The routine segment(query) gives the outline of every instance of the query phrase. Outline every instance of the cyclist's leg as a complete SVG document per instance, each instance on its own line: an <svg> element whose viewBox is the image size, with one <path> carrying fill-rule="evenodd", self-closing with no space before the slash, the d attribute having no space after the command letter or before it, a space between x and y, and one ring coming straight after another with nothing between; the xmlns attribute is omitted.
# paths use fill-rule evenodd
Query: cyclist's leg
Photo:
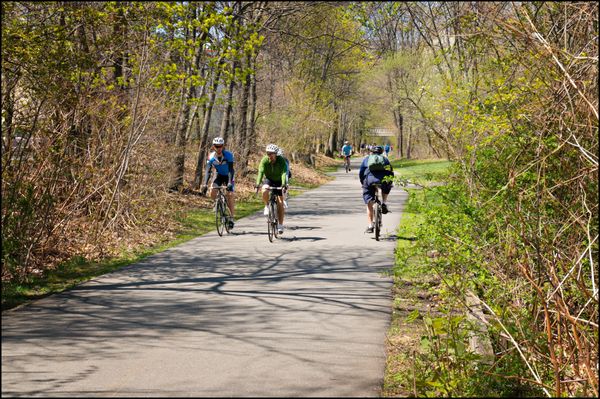
<svg viewBox="0 0 600 399"><path fill-rule="evenodd" d="M374 201L370 201L367 205L367 213L368 223L370 227L373 223L373 209Z"/></svg>
<svg viewBox="0 0 600 399"><path fill-rule="evenodd" d="M275 198L277 198L278 219L280 225L283 225L284 217L284 216L283 196L279 195Z"/></svg>
<svg viewBox="0 0 600 399"><path fill-rule="evenodd" d="M375 198L375 188L370 184L367 186L363 185L363 200L367 207L367 215L368 221L370 228L373 224L373 206ZM368 184L366 181L365 184Z"/></svg>
<svg viewBox="0 0 600 399"><path fill-rule="evenodd" d="M271 187L271 183L268 179L264 178L262 184L262 197L264 205L267 206L268 204L270 191L269 190L270 185Z"/></svg>
<svg viewBox="0 0 600 399"><path fill-rule="evenodd" d="M212 184L211 194L211 198L214 200L216 197L218 189L217 190L218 187L223 185L224 183L226 186L227 182L222 179L224 178L220 175L218 173ZM228 181L228 176L227 179Z"/></svg>
<svg viewBox="0 0 600 399"><path fill-rule="evenodd" d="M228 207L230 211L231 217L234 218L235 214L235 202L234 193L232 192L227 192L226 197L227 197Z"/></svg>
<svg viewBox="0 0 600 399"><path fill-rule="evenodd" d="M386 203L387 199L393 185L384 183L381 188L382 188L382 204L385 211L384 213L387 213L389 210Z"/></svg>

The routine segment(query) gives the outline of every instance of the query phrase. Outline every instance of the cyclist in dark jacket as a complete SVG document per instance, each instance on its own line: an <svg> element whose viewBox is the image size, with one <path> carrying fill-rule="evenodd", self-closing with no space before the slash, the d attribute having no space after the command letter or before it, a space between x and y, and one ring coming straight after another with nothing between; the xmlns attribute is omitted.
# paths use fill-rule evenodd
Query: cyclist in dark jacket
<svg viewBox="0 0 600 399"><path fill-rule="evenodd" d="M385 177L394 175L393 169L387 157L383 157L384 169L380 170L371 170L368 163L370 156L366 156L363 160L359 170L359 179L363 189L363 198L364 202L367 206L367 215L369 224L366 230L367 233L372 233L374 229L373 220L373 205L375 197L375 188L373 184L381 184L382 194L382 213L385 214L389 211L385 203L393 185L392 183L384 180ZM371 149L373 155L383 155L383 148L380 146L373 146Z"/></svg>

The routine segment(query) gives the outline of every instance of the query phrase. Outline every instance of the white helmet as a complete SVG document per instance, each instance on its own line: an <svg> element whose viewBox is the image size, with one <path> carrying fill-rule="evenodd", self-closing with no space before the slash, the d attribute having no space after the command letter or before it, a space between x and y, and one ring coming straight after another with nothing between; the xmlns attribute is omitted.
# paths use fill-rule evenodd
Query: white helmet
<svg viewBox="0 0 600 399"><path fill-rule="evenodd" d="M267 153L271 152L273 153L277 153L279 149L276 144L269 144L268 146L267 144L266 151Z"/></svg>
<svg viewBox="0 0 600 399"><path fill-rule="evenodd" d="M278 156L283 156L284 154L284 152L282 148L278 148L277 153Z"/></svg>
<svg viewBox="0 0 600 399"><path fill-rule="evenodd" d="M220 137L217 137L213 139L212 144L215 145L224 145L224 139Z"/></svg>
<svg viewBox="0 0 600 399"><path fill-rule="evenodd" d="M344 144L349 144L349 142L350 141L346 140L345 139Z"/></svg>

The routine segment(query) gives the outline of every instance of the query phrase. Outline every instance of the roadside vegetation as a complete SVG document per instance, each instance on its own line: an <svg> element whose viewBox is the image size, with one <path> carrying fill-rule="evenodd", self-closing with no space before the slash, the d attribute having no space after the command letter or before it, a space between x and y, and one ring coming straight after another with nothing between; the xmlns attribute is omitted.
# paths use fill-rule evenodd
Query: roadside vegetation
<svg viewBox="0 0 600 399"><path fill-rule="evenodd" d="M454 165L450 161L436 160L407 161L398 159L392 163L395 171L397 188L408 191L409 198L402 212L402 218L397 230L396 263L393 272L394 281L392 318L387 337L387 360L382 397L443 397L450 396L473 397L516 397L539 396L544 393L536 387L518 380L506 380L496 373L490 373L490 365L474 349L468 341L476 329L466 317L469 310L464 306L464 300L456 288L458 276L447 271L441 266L450 260L431 246L437 240L430 235L440 233L437 223L447 215L447 207L452 205L452 190L448 190L448 184ZM518 369L518 362L508 362L501 366L506 373L525 373Z"/></svg>

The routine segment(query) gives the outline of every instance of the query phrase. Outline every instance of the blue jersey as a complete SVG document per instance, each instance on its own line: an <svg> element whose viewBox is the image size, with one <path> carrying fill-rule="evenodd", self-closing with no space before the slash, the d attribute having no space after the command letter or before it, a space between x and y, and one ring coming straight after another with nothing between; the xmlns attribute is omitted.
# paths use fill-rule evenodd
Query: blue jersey
<svg viewBox="0 0 600 399"><path fill-rule="evenodd" d="M225 176L229 177L229 182L233 184L234 172L233 164L234 160L234 157L232 153L226 150L222 150L222 156L218 157L215 151L211 152L209 156L207 161L204 181L204 185L207 184L212 167L214 167L218 175Z"/></svg>
<svg viewBox="0 0 600 399"><path fill-rule="evenodd" d="M350 145L345 145L342 147L342 151L343 155L348 156L352 154L352 146Z"/></svg>
<svg viewBox="0 0 600 399"><path fill-rule="evenodd" d="M234 157L232 153L226 150L222 151L222 157L219 158L216 153L217 152L212 152L209 156L207 163L207 167L209 170L212 165L219 175L225 175L225 176L229 175L230 167L230 163L234 162Z"/></svg>

